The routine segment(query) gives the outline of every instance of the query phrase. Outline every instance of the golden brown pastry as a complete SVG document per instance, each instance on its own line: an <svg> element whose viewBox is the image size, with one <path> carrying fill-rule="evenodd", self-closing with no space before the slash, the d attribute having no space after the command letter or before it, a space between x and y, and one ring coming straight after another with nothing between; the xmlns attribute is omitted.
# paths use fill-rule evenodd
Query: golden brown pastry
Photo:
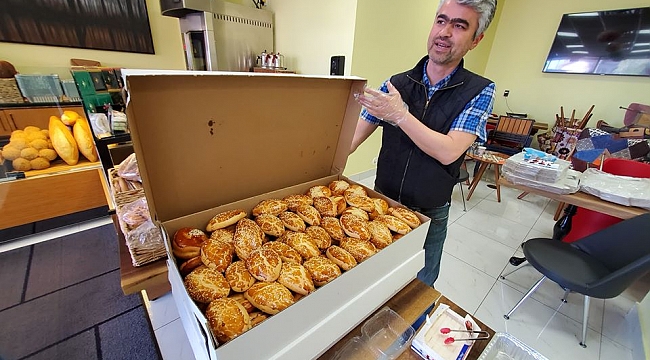
<svg viewBox="0 0 650 360"><path fill-rule="evenodd" d="M347 207L347 203L344 197L345 196L334 196L330 197L331 200L335 205L337 209L337 215L341 214L345 211Z"/></svg>
<svg viewBox="0 0 650 360"><path fill-rule="evenodd" d="M344 191L344 196L346 196L352 194L362 196L368 196L367 192L363 186L356 184L351 184L349 188Z"/></svg>
<svg viewBox="0 0 650 360"><path fill-rule="evenodd" d="M374 201L375 208L370 214L370 219L374 220L377 216L382 215L384 215L388 213L389 204L383 199L379 198L372 198L370 199Z"/></svg>
<svg viewBox="0 0 650 360"><path fill-rule="evenodd" d="M216 240L220 240L234 245L234 228L228 227L230 228L218 229L216 230L211 233L210 238L211 239Z"/></svg>
<svg viewBox="0 0 650 360"><path fill-rule="evenodd" d="M253 327L259 324L268 318L268 315L262 312L258 311L254 311L249 315L251 319L251 323L252 327Z"/></svg>
<svg viewBox="0 0 650 360"><path fill-rule="evenodd" d="M315 285L318 286L322 286L328 283L336 278L341 275L341 271L339 267L333 262L329 259L323 256L317 256L309 259L304 262L303 265L309 272Z"/></svg>
<svg viewBox="0 0 650 360"><path fill-rule="evenodd" d="M234 292L244 292L254 284L256 280L249 272L244 261L240 260L232 263L226 270L225 274L225 278L228 283Z"/></svg>
<svg viewBox="0 0 650 360"><path fill-rule="evenodd" d="M352 268L357 265L357 261L349 252L338 246L334 245L329 247L326 251L326 255L328 259L329 259L342 269L346 271Z"/></svg>
<svg viewBox="0 0 650 360"><path fill-rule="evenodd" d="M74 165L78 163L79 156L79 152L77 144L71 132L65 124L63 124L59 118L55 116L51 116L49 120L49 132L53 147L62 159L69 165Z"/></svg>
<svg viewBox="0 0 650 360"><path fill-rule="evenodd" d="M52 161L56 159L58 156L58 155L55 150L51 149L47 148L49 149L45 149L39 150L39 157L41 157L47 159L48 161Z"/></svg>
<svg viewBox="0 0 650 360"><path fill-rule="evenodd" d="M349 252L355 259L359 264L376 253L377 251L376 247L369 241L362 240L348 237L341 242L340 246L345 250Z"/></svg>
<svg viewBox="0 0 650 360"><path fill-rule="evenodd" d="M256 309L245 297L243 293L234 293L227 297L234 300L240 303L249 314L255 311Z"/></svg>
<svg viewBox="0 0 650 360"><path fill-rule="evenodd" d="M233 244L224 241L210 239L205 242L201 248L200 254L202 262L207 266L224 273L232 261L234 253L234 248Z"/></svg>
<svg viewBox="0 0 650 360"><path fill-rule="evenodd" d="M292 291L303 295L307 295L315 290L315 287L312 279L309 273L302 265L294 263L283 263L278 281L280 283Z"/></svg>
<svg viewBox="0 0 650 360"><path fill-rule="evenodd" d="M382 249L391 244L393 240L392 235L390 230L384 223L377 221L370 221L367 225L370 232L371 236L370 242L378 249Z"/></svg>
<svg viewBox="0 0 650 360"><path fill-rule="evenodd" d="M185 277L184 283L190 297L197 302L208 303L220 298L227 297L230 291L230 287L223 274L217 270L209 268L206 266L200 266L194 270Z"/></svg>
<svg viewBox="0 0 650 360"><path fill-rule="evenodd" d="M322 217L328 216L333 217L337 215L337 205L328 197L313 197L314 204L314 208L319 212Z"/></svg>
<svg viewBox="0 0 650 360"><path fill-rule="evenodd" d="M258 282L244 293L245 297L258 309L268 314L274 315L290 306L294 303L293 296L289 289L277 282Z"/></svg>
<svg viewBox="0 0 650 360"><path fill-rule="evenodd" d="M347 181L341 180L334 180L327 186L329 187L331 191L333 196L336 196L343 195L344 191L348 189L350 185Z"/></svg>
<svg viewBox="0 0 650 360"><path fill-rule="evenodd" d="M207 224L206 229L209 232L216 231L214 230L225 228L231 225L235 224L240 220L246 217L247 215L246 211L240 209L231 210L222 212L214 216Z"/></svg>
<svg viewBox="0 0 650 360"><path fill-rule="evenodd" d="M310 225L320 225L321 216L317 209L310 205L303 204L298 206L295 210L296 214L306 223Z"/></svg>
<svg viewBox="0 0 650 360"><path fill-rule="evenodd" d="M172 250L174 255L178 258L187 260L195 257L200 256L201 247L208 239L205 233L201 230L187 227L179 229L175 233L172 242Z"/></svg>
<svg viewBox="0 0 650 360"><path fill-rule="evenodd" d="M290 210L294 211L301 205L312 205L313 203L312 197L302 194L294 194L286 196L283 200L288 204L289 211Z"/></svg>
<svg viewBox="0 0 650 360"><path fill-rule="evenodd" d="M245 262L248 270L254 278L260 281L273 282L279 277L282 264L282 261L279 254L272 249L267 247L262 247L253 251Z"/></svg>
<svg viewBox="0 0 650 360"><path fill-rule="evenodd" d="M421 224L420 220L414 212L408 209L404 208L389 208L388 211L389 214L394 216L403 221L410 227L413 229L417 227Z"/></svg>
<svg viewBox="0 0 650 360"><path fill-rule="evenodd" d="M305 230L306 228L305 222L303 221L301 217L292 212L286 211L279 214L278 217L281 220L285 227L293 231L300 232Z"/></svg>
<svg viewBox="0 0 650 360"><path fill-rule="evenodd" d="M375 209L375 205L373 201L369 197L365 196L358 195L351 193L346 193L345 197L346 201L350 206L357 207L367 212L371 212Z"/></svg>
<svg viewBox="0 0 650 360"><path fill-rule="evenodd" d="M282 235L285 231L285 227L281 219L274 215L268 214L261 214L255 218L255 221L264 233L271 236L278 237Z"/></svg>
<svg viewBox="0 0 650 360"><path fill-rule="evenodd" d="M278 199L266 199L268 200L263 200L254 207L252 211L253 216L258 216L261 214L265 214L278 215L288 209L288 205L286 201Z"/></svg>
<svg viewBox="0 0 650 360"><path fill-rule="evenodd" d="M252 327L249 315L242 305L234 299L226 298L222 298L214 301L209 304L205 313L207 319L210 327L217 340L222 344L231 340L248 330Z"/></svg>
<svg viewBox="0 0 650 360"><path fill-rule="evenodd" d="M404 236L405 236L404 234L394 233L393 236L393 242L398 240Z"/></svg>
<svg viewBox="0 0 650 360"><path fill-rule="evenodd" d="M370 240L371 235L369 230L367 227L367 222L361 218L353 214L349 213L341 215L339 222L340 221L341 226L346 234L351 237L363 240Z"/></svg>
<svg viewBox="0 0 650 360"><path fill-rule="evenodd" d="M38 157L30 161L30 163L31 169L35 170L39 170L48 168L50 166L50 162L46 159L42 157Z"/></svg>
<svg viewBox="0 0 650 360"><path fill-rule="evenodd" d="M73 127L73 136L78 146L79 152L90 161L95 162L99 160L93 137L88 121L84 118L78 117Z"/></svg>
<svg viewBox="0 0 650 360"><path fill-rule="evenodd" d="M303 260L301 255L294 249L290 246L283 242L279 241L271 241L266 243L261 247L265 248L269 248L274 250L280 257L283 263L286 262L292 262L296 263L301 264Z"/></svg>
<svg viewBox="0 0 650 360"><path fill-rule="evenodd" d="M258 225L252 220L245 218L240 220L237 224L233 238L235 247L235 251L238 257L242 260L247 259L254 250L260 247L263 243L264 234Z"/></svg>
<svg viewBox="0 0 650 360"><path fill-rule="evenodd" d="M311 198L320 197L330 197L332 194L330 189L326 186L320 185L319 185L311 187L307 192L307 195L311 197Z"/></svg>
<svg viewBox="0 0 650 360"><path fill-rule="evenodd" d="M411 231L411 229L408 224L394 216L390 215L380 215L373 221L378 221L384 223L390 230L401 234L405 234Z"/></svg>
<svg viewBox="0 0 650 360"><path fill-rule="evenodd" d="M294 233L287 234L286 243L288 245L295 249L304 259L308 259L312 257L320 255L320 251L315 242L310 236L305 233L299 232L292 232Z"/></svg>
<svg viewBox="0 0 650 360"><path fill-rule="evenodd" d="M319 249L326 249L331 246L332 240L330 236L325 229L319 226L309 226L305 231L306 234L310 236L315 243Z"/></svg>
<svg viewBox="0 0 650 360"><path fill-rule="evenodd" d="M332 217L323 217L321 223L321 227L325 229L332 239L339 241L343 240L346 236L344 231L341 226L338 218Z"/></svg>
<svg viewBox="0 0 650 360"><path fill-rule="evenodd" d="M369 215L367 212L356 207L349 207L345 209L345 210L341 215L350 213L359 217L366 221L370 220Z"/></svg>
<svg viewBox="0 0 650 360"><path fill-rule="evenodd" d="M183 277L187 276L189 273L198 267L204 265L202 261L200 256L199 256L192 258L183 262L179 267L179 271Z"/></svg>

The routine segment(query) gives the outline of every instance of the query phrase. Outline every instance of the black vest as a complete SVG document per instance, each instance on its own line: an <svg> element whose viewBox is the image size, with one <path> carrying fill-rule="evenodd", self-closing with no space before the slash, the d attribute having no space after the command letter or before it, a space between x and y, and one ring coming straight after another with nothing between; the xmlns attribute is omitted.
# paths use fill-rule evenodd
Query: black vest
<svg viewBox="0 0 650 360"><path fill-rule="evenodd" d="M448 165L444 165L421 150L413 142L399 127L384 125L383 129L382 144L378 161L375 185L383 194L409 207L430 208L441 206L450 201L452 190L457 181L464 155ZM445 87L436 91L428 102L426 86L422 83L424 64L429 56L425 56L413 69L391 77L390 81L398 90L404 102L408 105L410 113L431 129L444 134L448 133L454 120L471 100L479 94L491 81L464 69L462 59L459 67Z"/></svg>

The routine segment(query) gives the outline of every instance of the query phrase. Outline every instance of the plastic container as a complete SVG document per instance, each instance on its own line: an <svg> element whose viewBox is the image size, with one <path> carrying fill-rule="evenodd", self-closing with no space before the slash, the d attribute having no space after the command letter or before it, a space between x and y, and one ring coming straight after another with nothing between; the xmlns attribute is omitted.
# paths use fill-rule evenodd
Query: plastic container
<svg viewBox="0 0 650 360"><path fill-rule="evenodd" d="M361 336L357 336L349 340L344 347L339 350L334 358L339 360L358 359L371 359L390 360L397 359L404 351L410 347L415 331L405 320L390 308L385 307L365 322L361 329Z"/></svg>
<svg viewBox="0 0 650 360"><path fill-rule="evenodd" d="M513 336L507 333L496 333L479 357L478 360L548 360L548 359Z"/></svg>

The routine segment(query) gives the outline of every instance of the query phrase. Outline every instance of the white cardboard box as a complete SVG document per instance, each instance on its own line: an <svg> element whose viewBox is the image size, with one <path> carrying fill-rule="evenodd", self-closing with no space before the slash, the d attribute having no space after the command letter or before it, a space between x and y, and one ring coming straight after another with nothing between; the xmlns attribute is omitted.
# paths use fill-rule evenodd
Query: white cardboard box
<svg viewBox="0 0 650 360"><path fill-rule="evenodd" d="M129 96L127 114L150 211L163 228L168 246L169 279L182 322L197 359L309 359L321 354L412 280L424 264L423 242L429 225L428 218L420 215L422 225L377 254L283 311L231 341L217 347L204 316L187 294L171 252L168 234L172 234L181 227L204 228L210 218L220 211L237 208L249 210L262 199L283 197L293 193L302 193L315 184L325 185L341 176L349 151L360 108L353 95L362 91L365 80L356 78L240 73L123 70ZM369 190L373 198L383 196ZM392 207L398 203L388 199Z"/></svg>

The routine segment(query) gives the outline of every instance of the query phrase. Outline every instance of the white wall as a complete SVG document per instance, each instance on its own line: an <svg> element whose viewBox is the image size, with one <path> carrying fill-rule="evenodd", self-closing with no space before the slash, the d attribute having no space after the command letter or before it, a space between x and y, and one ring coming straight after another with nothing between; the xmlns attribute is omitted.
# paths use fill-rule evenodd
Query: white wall
<svg viewBox="0 0 650 360"><path fill-rule="evenodd" d="M273 0L267 2L266 9L275 13L275 51L285 55L285 66L302 74L309 74L328 75L330 71L330 57L336 55L345 55L345 75L350 75L353 47L357 0L330 0L326 1L306 0Z"/></svg>

